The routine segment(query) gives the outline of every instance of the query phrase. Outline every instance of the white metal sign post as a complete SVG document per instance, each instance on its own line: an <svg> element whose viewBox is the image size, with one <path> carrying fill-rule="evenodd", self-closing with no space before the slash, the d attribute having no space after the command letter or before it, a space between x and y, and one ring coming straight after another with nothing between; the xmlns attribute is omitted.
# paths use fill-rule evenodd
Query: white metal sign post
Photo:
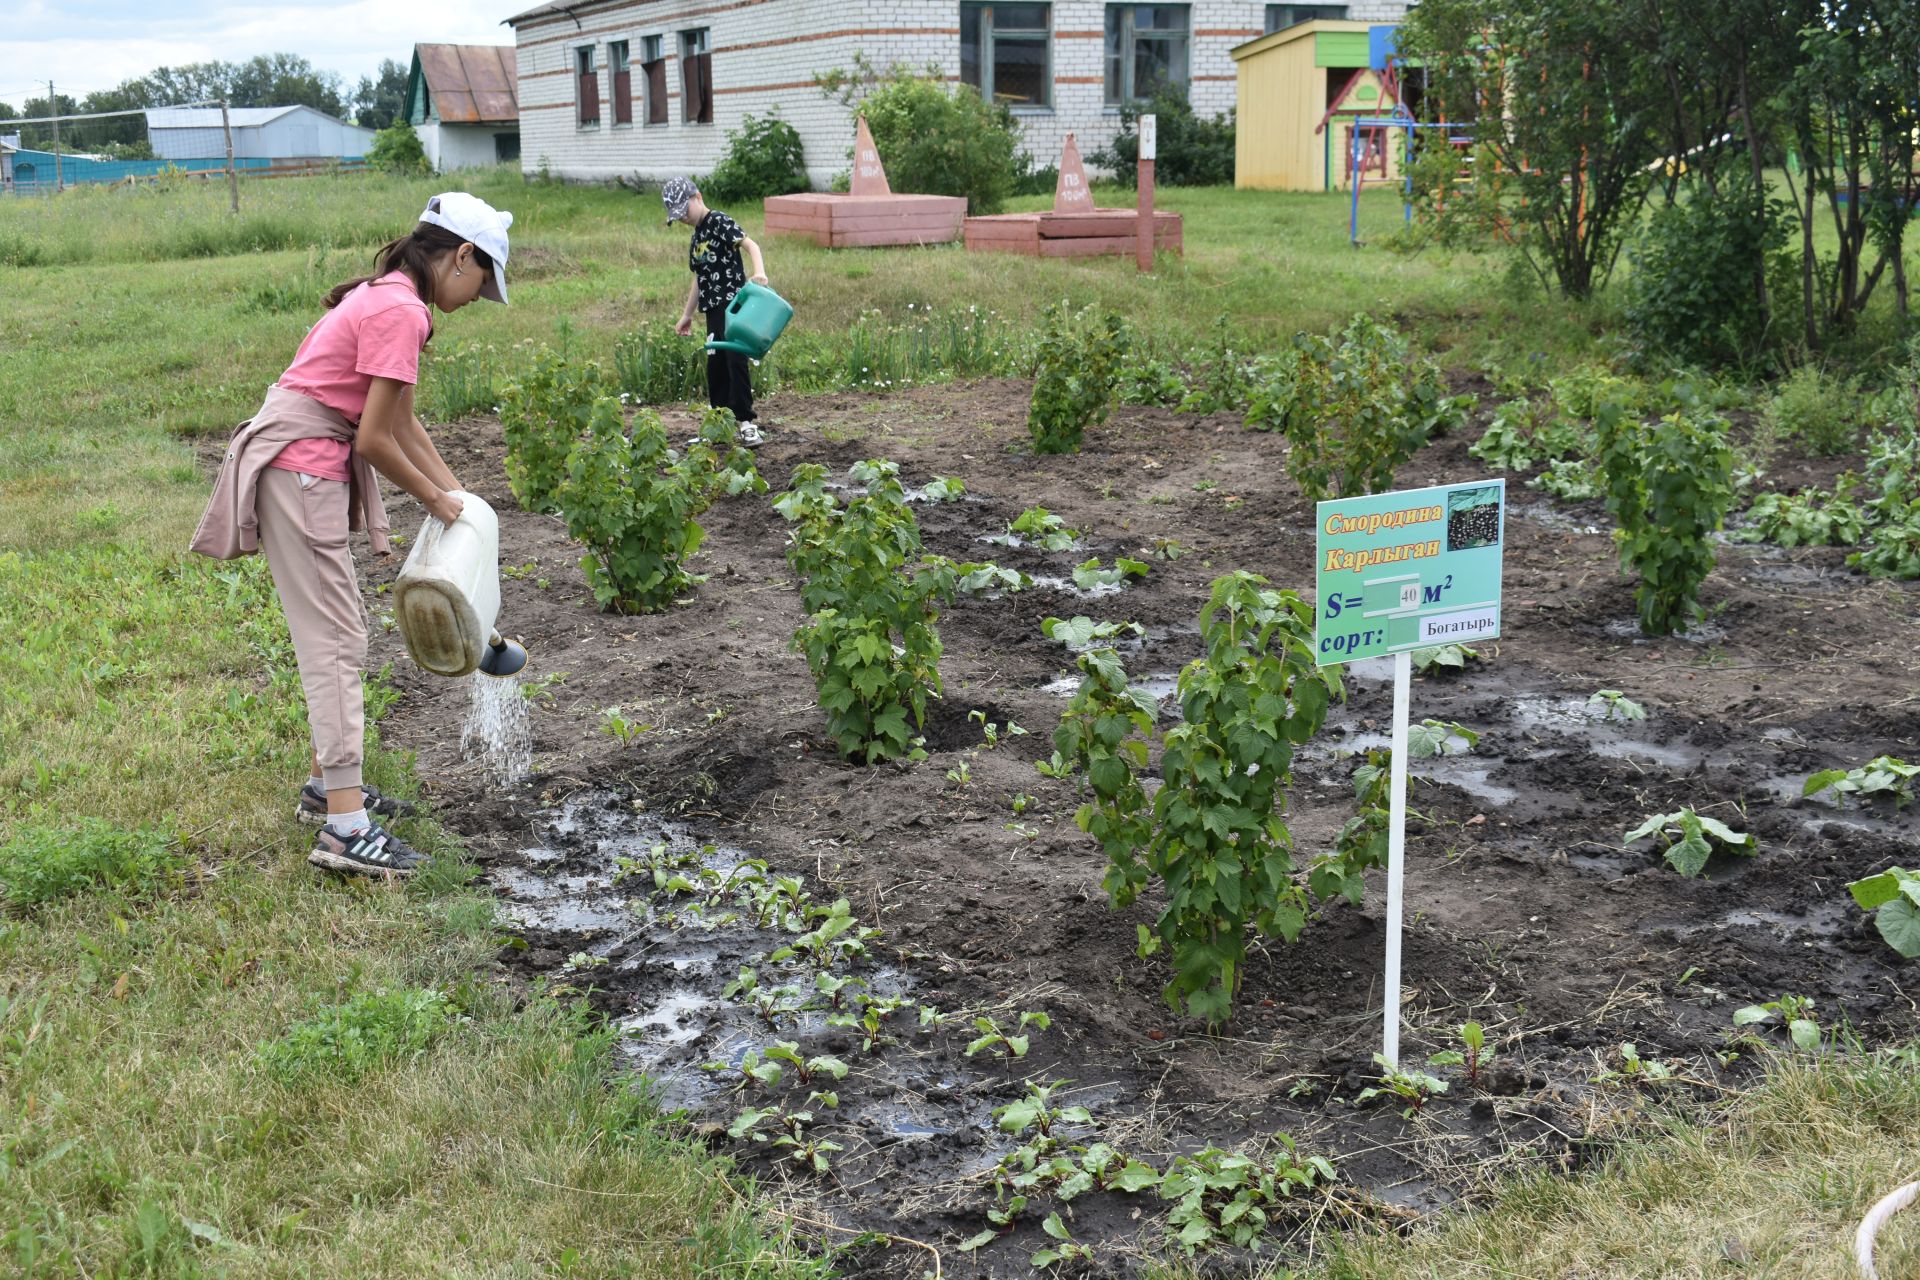
<svg viewBox="0 0 1920 1280"><path fill-rule="evenodd" d="M1500 634L1504 528L1504 481L1496 479L1322 502L1317 505L1316 590L1316 652L1321 666L1390 654L1395 661L1391 747L1382 1056L1398 1070L1410 688L1413 650L1473 639L1490 639Z"/></svg>

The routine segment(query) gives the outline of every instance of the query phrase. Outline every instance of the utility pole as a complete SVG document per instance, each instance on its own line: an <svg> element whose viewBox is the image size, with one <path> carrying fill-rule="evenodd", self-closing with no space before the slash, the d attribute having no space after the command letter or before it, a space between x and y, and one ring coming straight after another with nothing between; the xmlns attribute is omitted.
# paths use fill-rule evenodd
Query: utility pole
<svg viewBox="0 0 1920 1280"><path fill-rule="evenodd" d="M58 112L53 80L48 81L48 114L53 117L52 129L55 170L55 195L62 189L62 166L61 162Z"/></svg>
<svg viewBox="0 0 1920 1280"><path fill-rule="evenodd" d="M230 211L236 215L239 211L237 177L234 161L234 147L230 124L229 101L223 98L220 103L222 115L222 123L225 145L226 165L230 191Z"/></svg>

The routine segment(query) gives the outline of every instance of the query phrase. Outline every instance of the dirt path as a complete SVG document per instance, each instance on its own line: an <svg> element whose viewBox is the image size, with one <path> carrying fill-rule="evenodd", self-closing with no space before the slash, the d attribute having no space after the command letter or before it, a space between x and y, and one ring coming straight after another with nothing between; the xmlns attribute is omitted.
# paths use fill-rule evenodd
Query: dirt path
<svg viewBox="0 0 1920 1280"><path fill-rule="evenodd" d="M954 1247L986 1226L981 1174L1008 1147L988 1117L1027 1077L1072 1079L1106 1139L1155 1163L1208 1143L1228 1148L1284 1131L1337 1160L1352 1203L1392 1217L1448 1204L1503 1167L1578 1164L1638 1094L1592 1083L1625 1043L1677 1065L1704 1097L1751 1065L1726 1053L1733 1008L1792 991L1872 1039L1913 1029L1912 976L1846 899L1846 881L1920 856L1917 820L1796 799L1807 773L1888 753L1920 759L1920 587L1870 583L1845 571L1841 553L1725 548L1704 595L1714 614L1696 638L1642 641L1600 510L1559 507L1514 482L1506 566L1506 632L1481 670L1416 681L1413 711L1485 732L1476 753L1416 764L1407 892L1408 1059L1442 1048L1464 1017L1486 1023L1498 1064L1481 1089L1459 1081L1411 1123L1390 1108L1351 1106L1379 1040L1380 898L1329 907L1294 946L1264 946L1249 966L1235 1023L1211 1038L1161 1003L1162 966L1134 958L1136 929L1157 907L1112 912L1098 886L1105 861L1074 825L1075 787L1035 773L1064 703L1071 658L1038 629L1048 614L1139 621L1148 637L1124 658L1135 678L1170 678L1198 652L1197 617L1211 578L1234 568L1312 589L1311 512L1281 468L1281 443L1224 420L1125 407L1080 456L1039 460L1024 451L1025 384L989 383L777 401L760 468L777 490L798 462L895 458L910 486L944 474L966 481L965 501L917 507L928 550L1062 579L1080 558L1144 554L1168 538L1186 551L1122 594L1090 601L1055 587L957 603L941 620L947 695L928 728L929 762L911 769L855 767L833 756L803 658L787 649L801 609L783 557L784 524L764 499L729 499L708 514L701 589L666 615L618 619L594 610L559 522L517 512L501 471L496 423L447 430L450 465L503 514L504 583L503 625L532 651L530 678L565 671L535 712L537 776L526 789L496 795L457 753L465 688L418 674L390 636L375 643L405 695L384 725L389 740L417 751L436 802L520 911L529 945L502 963L548 973L582 950L605 960L571 978L643 1032L634 1057L706 1123L737 1110L695 1067L775 1038L718 994L766 937L686 927L612 882L614 857L714 840L713 865L760 857L886 930L871 988L953 1007L1046 1010L1054 1020L1013 1071L962 1057L963 1034L910 1035L874 1056L815 1016L780 1030L855 1066L821 1130L843 1145L828 1179L791 1175L802 1213L937 1244L949 1275L1024 1274L1045 1206L1028 1210L1017 1233L969 1256ZM1351 751L1386 730L1391 700L1382 663L1354 670L1347 702L1299 768L1289 822L1303 854L1324 847L1351 812ZM1644 815L1686 803L1758 835L1760 854L1686 881L1618 841ZM1160 1238L1159 1200L1094 1192L1067 1212L1076 1239L1098 1243L1100 1274L1123 1273ZM1053 555L981 543L1034 503L1086 532L1083 550ZM1472 478L1471 429L1427 448L1398 477L1400 487ZM1621 689L1649 710L1646 723L1609 725L1584 707L1597 688ZM905 1248L858 1255L872 1275L918 1275L926 1256ZM602 708L653 726L627 747L600 732ZM971 710L1030 731L984 750ZM397 501L397 528L419 515Z"/></svg>

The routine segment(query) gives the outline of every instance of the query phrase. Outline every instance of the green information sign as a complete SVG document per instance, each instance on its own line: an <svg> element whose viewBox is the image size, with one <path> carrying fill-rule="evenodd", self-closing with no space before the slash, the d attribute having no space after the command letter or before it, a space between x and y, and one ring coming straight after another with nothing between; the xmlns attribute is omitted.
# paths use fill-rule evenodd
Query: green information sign
<svg viewBox="0 0 1920 1280"><path fill-rule="evenodd" d="M1504 479L1496 479L1321 502L1317 507L1317 650L1320 666L1445 644L1487 639L1500 635L1504 524Z"/></svg>

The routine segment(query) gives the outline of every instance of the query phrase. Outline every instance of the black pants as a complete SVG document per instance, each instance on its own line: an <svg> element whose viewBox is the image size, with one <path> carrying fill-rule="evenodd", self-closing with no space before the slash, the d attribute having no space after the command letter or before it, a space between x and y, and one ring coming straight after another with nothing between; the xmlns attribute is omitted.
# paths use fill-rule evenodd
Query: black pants
<svg viewBox="0 0 1920 1280"><path fill-rule="evenodd" d="M710 403L713 407L730 409L739 423L752 422L755 418L752 395L751 368L747 356L734 351L709 351L707 358L707 377ZM726 308L706 310L707 331L710 338L724 338L726 323Z"/></svg>

